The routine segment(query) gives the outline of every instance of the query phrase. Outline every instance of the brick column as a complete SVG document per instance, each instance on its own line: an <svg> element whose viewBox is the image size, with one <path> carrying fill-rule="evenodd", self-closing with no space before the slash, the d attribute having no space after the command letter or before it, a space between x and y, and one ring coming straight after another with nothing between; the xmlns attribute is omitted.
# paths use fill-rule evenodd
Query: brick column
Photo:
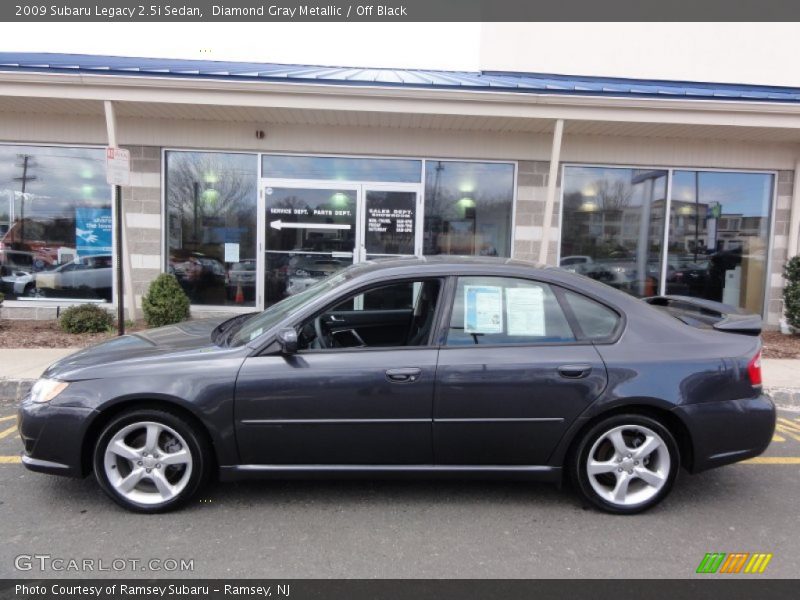
<svg viewBox="0 0 800 600"><path fill-rule="evenodd" d="M778 327L783 311L782 291L785 283L782 277L783 267L787 260L787 253L789 237L789 226L793 191L794 171L778 171L775 215L773 226L773 239L771 259L768 270L767 283L767 324L772 328Z"/></svg>
<svg viewBox="0 0 800 600"><path fill-rule="evenodd" d="M518 161L517 196L515 220L515 239L512 257L521 259L537 261L541 242L547 193L549 161ZM560 187L556 192L556 200L553 212L548 253L548 264L556 265L559 241L560 193Z"/></svg>
<svg viewBox="0 0 800 600"><path fill-rule="evenodd" d="M132 279L137 308L141 309L141 298L150 284L162 270L164 262L161 252L163 219L161 201L161 148L146 146L124 146L131 151L131 186L123 189L123 207L127 220L127 234L132 272Z"/></svg>

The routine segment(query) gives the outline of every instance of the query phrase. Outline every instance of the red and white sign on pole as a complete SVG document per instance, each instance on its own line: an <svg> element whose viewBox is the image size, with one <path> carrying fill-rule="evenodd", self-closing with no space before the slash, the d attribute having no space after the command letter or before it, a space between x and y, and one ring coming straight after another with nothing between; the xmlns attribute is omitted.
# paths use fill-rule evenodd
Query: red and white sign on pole
<svg viewBox="0 0 800 600"><path fill-rule="evenodd" d="M107 183L111 185L126 186L130 185L130 151L125 149L110 146L106 148L106 159Z"/></svg>

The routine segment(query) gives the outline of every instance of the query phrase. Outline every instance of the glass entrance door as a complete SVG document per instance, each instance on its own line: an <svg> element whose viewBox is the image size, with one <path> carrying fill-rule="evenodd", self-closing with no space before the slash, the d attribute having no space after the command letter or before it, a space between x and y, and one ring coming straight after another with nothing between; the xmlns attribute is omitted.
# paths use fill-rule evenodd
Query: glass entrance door
<svg viewBox="0 0 800 600"><path fill-rule="evenodd" d="M318 281L352 264L372 259L419 254L421 250L421 228L418 222L422 215L419 206L419 186L399 184L373 184L306 181L263 180L262 208L263 252L263 305L267 306L306 289Z"/></svg>
<svg viewBox="0 0 800 600"><path fill-rule="evenodd" d="M356 187L329 185L307 185L302 187L288 186L264 186L264 194L266 219L265 226L264 302L266 306L304 290L325 277L353 263L356 256L357 219L360 190Z"/></svg>

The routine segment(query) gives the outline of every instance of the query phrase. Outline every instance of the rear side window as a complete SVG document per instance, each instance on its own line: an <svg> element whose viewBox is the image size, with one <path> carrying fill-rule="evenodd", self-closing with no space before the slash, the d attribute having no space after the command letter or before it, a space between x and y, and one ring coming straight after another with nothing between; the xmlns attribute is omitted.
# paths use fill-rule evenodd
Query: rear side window
<svg viewBox="0 0 800 600"><path fill-rule="evenodd" d="M554 343L575 341L575 337L552 289L546 284L523 279L500 277L459 277L453 305L446 344L451 346L513 344Z"/></svg>
<svg viewBox="0 0 800 600"><path fill-rule="evenodd" d="M564 295L585 337L594 340L609 338L614 332L619 322L619 317L616 312L601 304L584 296L565 290Z"/></svg>

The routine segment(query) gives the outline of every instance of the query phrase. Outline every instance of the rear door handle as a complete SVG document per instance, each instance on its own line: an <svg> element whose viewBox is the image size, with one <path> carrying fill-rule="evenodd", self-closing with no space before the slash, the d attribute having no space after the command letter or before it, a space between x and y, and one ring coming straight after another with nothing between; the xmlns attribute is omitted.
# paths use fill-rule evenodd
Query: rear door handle
<svg viewBox="0 0 800 600"><path fill-rule="evenodd" d="M397 369L390 369L386 371L387 378L390 382L397 383L409 383L414 382L421 376L421 369L417 368L399 368Z"/></svg>
<svg viewBox="0 0 800 600"><path fill-rule="evenodd" d="M592 366L587 364L571 364L558 367L558 373L565 378L576 379L585 377L592 371Z"/></svg>

